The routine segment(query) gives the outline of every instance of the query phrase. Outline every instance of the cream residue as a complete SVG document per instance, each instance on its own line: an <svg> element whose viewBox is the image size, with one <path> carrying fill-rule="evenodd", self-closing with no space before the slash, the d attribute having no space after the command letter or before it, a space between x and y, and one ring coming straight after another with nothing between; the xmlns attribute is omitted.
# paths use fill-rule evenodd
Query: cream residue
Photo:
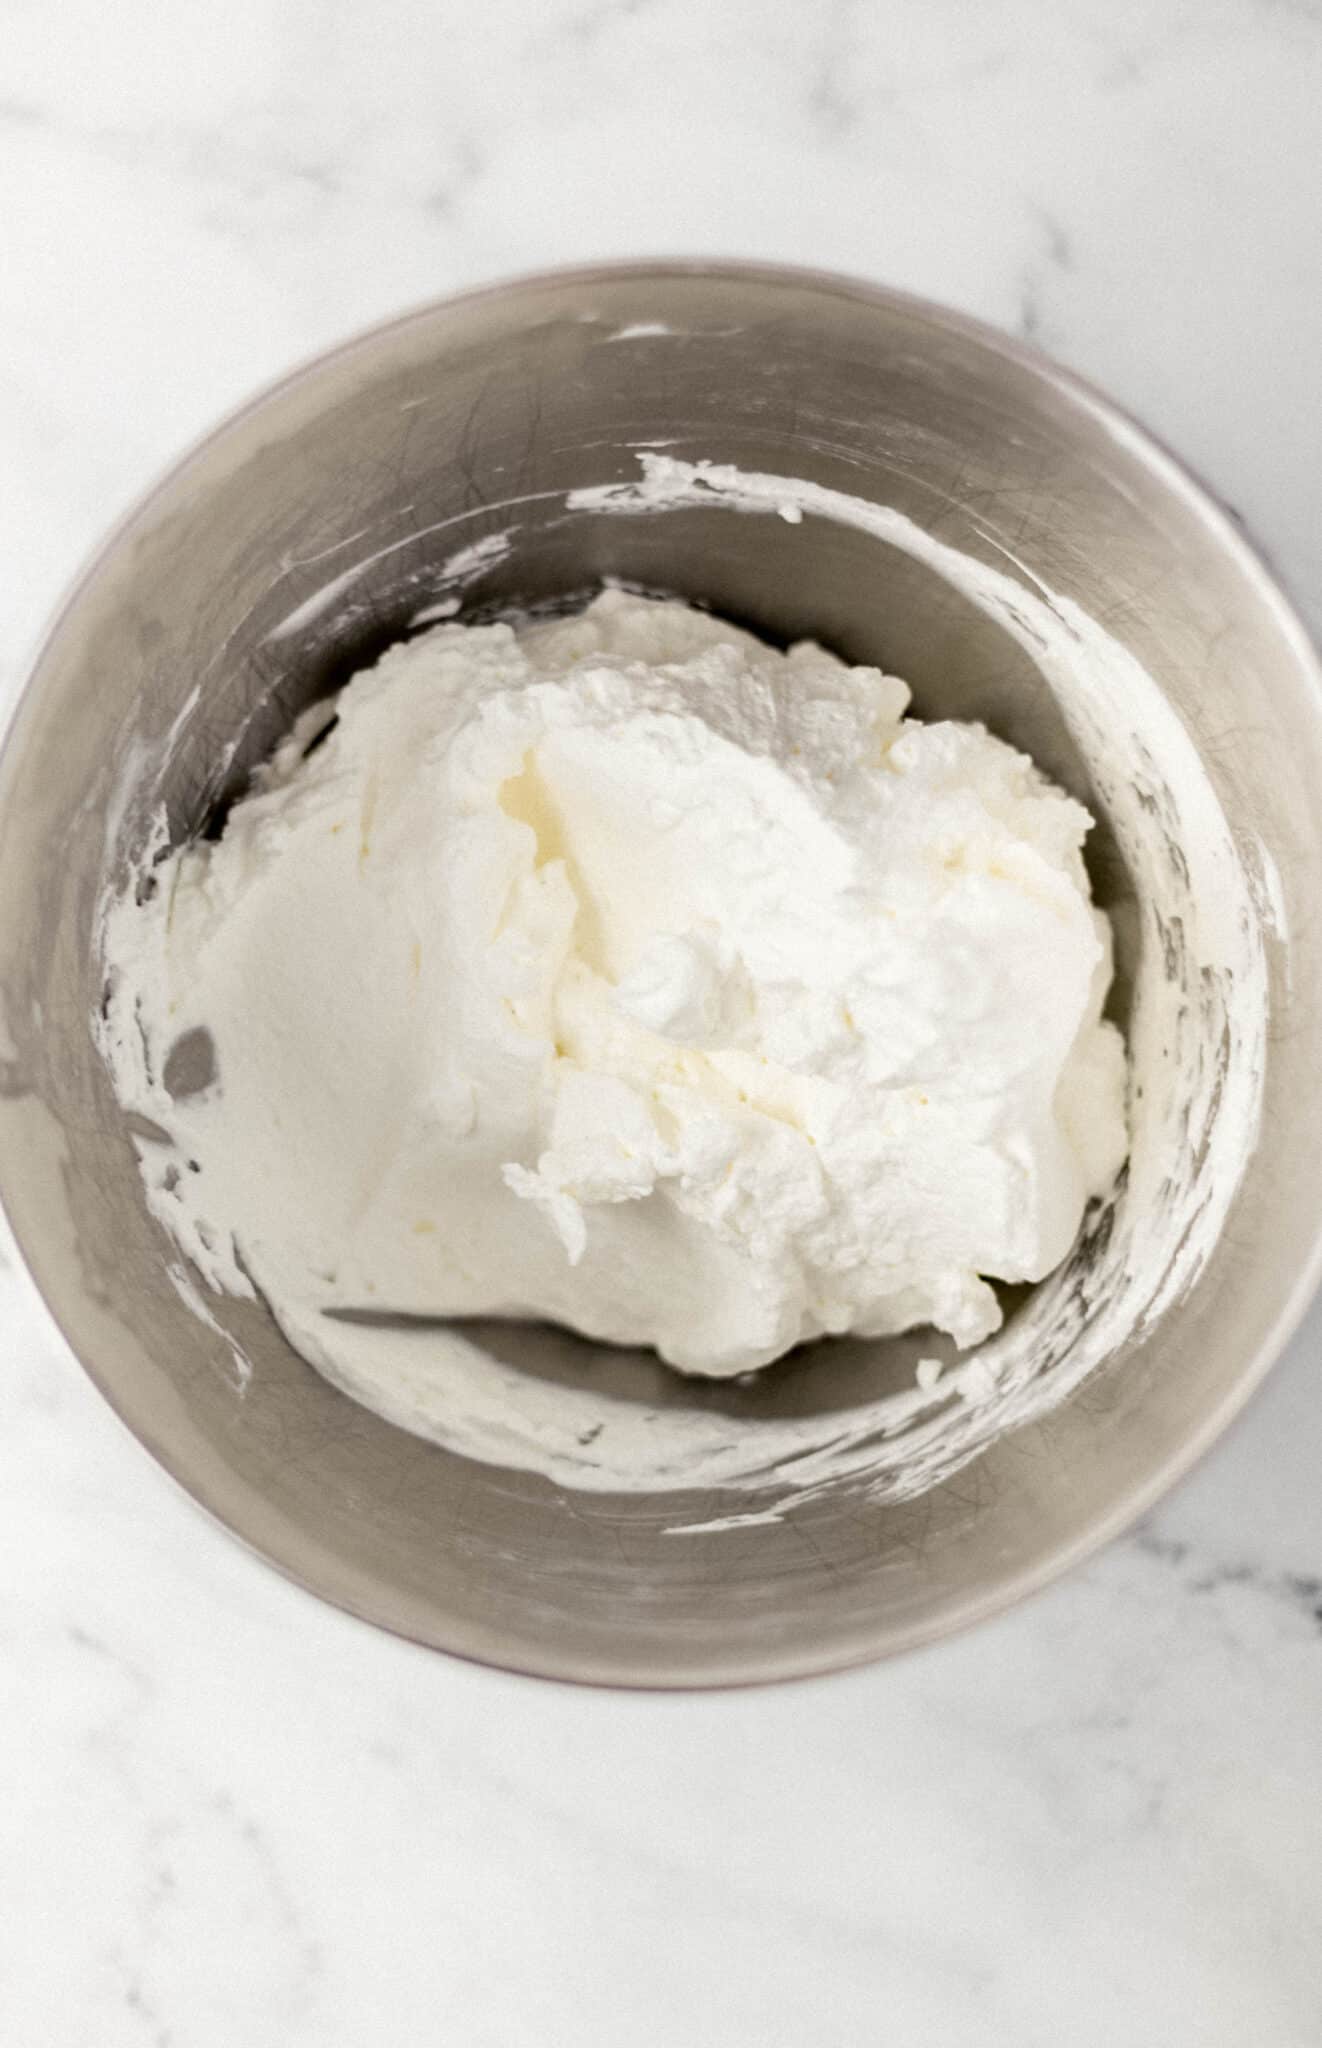
<svg viewBox="0 0 1322 2048"><path fill-rule="evenodd" d="M594 1387L581 1370L572 1385L521 1363L520 1344L340 1323L328 1348L326 1318L281 1312L291 1338L337 1382L406 1426L479 1458L540 1470L567 1484L601 1489L736 1488L774 1496L750 1511L761 1518L821 1487L851 1477L878 1496L911 1496L959 1467L1004 1429L1045 1411L1188 1288L1215 1241L1256 1128L1265 1026L1265 972L1252 888L1194 748L1152 679L1121 646L1070 602L947 548L896 512L788 477L766 477L644 454L639 481L572 493L568 509L617 517L696 505L845 522L927 561L1024 645L1048 678L1079 742L1144 904L1143 956L1130 1047L1142 1093L1136 1098L1131 1162L1116 1198L1093 1209L1073 1253L1005 1329L969 1360L893 1394L823 1416L730 1415L683 1395L657 1400ZM160 1117L163 1073L150 1071L149 1041L113 1006L101 1036L125 1102L146 1085ZM152 1201L211 1283L240 1293L250 1285L229 1244L181 1225L159 1183ZM127 902L108 906L105 949L112 964L123 949ZM440 1114L458 1116L463 1105L446 1100Z"/></svg>
<svg viewBox="0 0 1322 2048"><path fill-rule="evenodd" d="M432 532L441 532L455 523L452 518L430 528L422 528L364 556L315 589L265 633L269 643L292 641L332 616L373 565L412 546ZM486 534L452 552L426 579L428 588L438 595L426 608L433 617L440 616L440 606L451 601L451 594L479 579L511 552L513 528ZM309 563L296 563L289 567L306 567Z"/></svg>

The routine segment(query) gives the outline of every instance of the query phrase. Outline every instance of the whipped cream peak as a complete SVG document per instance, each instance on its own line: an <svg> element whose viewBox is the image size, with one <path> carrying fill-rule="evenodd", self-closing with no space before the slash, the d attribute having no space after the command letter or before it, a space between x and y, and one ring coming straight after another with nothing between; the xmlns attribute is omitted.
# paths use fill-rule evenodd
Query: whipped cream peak
<svg viewBox="0 0 1322 2048"><path fill-rule="evenodd" d="M121 1098L170 1135L141 1153L152 1204L209 1279L262 1292L299 1345L324 1364L344 1311L549 1318L610 1342L651 1345L682 1371L728 1376L765 1364L805 1338L848 1331L877 1336L928 1323L971 1346L1002 1320L993 1283L1040 1279L1068 1252L1087 1201L1112 1182L1126 1151L1124 1044L1101 1013L1110 979L1110 930L1091 902L1082 856L1089 814L981 727L910 720L904 682L804 644L783 653L698 610L609 590L573 619L472 628L445 622L394 650L290 734L215 842L182 847L161 864L150 900L117 902L106 923L113 990L103 1033ZM215 1077L201 1092L176 1098L166 1085L171 1048L193 1031L210 1035Z"/></svg>

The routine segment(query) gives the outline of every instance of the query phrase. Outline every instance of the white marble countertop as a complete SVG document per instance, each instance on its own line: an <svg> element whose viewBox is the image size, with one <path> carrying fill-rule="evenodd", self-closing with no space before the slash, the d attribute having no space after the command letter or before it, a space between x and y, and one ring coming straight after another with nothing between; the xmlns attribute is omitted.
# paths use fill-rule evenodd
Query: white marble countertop
<svg viewBox="0 0 1322 2048"><path fill-rule="evenodd" d="M269 2048L446 2042L458 2048L850 2048L887 2041L1020 2048L1310 2048L1322 2041L1322 1316L1316 1311L1245 1422L1147 1527L1024 1609L964 1639L869 1673L774 1692L668 1699L577 1693L464 1667L399 1644L300 1596L203 1519L123 1433L73 1362L10 1256L0 1280L0 2038L10 2048ZM1030 335L1130 403L1248 517L1316 624L1322 621L1322 295L1318 286L1322 9L1315 0L900 0L496 0L460 8L453 0L172 0L172 5L0 4L0 206L5 254L0 350L0 686L11 693L39 623L96 533L187 438L288 362L404 304L518 268L613 254L722 253L812 261L911 286Z"/></svg>

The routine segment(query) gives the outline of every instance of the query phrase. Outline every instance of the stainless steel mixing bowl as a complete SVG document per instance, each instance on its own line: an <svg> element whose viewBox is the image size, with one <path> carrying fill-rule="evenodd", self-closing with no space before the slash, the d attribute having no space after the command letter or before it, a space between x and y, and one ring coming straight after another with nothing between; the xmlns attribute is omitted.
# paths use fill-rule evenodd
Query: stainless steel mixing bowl
<svg viewBox="0 0 1322 2048"><path fill-rule="evenodd" d="M1036 355L961 317L892 293L813 274L739 266L665 265L551 275L471 294L371 332L285 380L191 453L112 537L63 608L16 717L0 774L0 1181L16 1233L48 1302L92 1377L144 1445L221 1521L307 1588L422 1642L527 1671L595 1681L676 1686L786 1677L863 1660L958 1628L1042 1583L1126 1525L1190 1465L1244 1402L1302 1311L1318 1267L1322 1180L1315 1077L1322 990L1322 691L1304 634L1235 523L1129 421ZM1069 782L1081 772L1039 675L1006 637L919 565L825 520L801 529L705 509L625 520L566 514L566 490L636 474L636 447L660 439L677 453L803 476L893 505L959 548L1004 567L996 545L1109 623L1158 678L1195 741L1232 825L1259 836L1278 868L1291 940L1271 947L1273 1027L1261 1138L1216 1255L1190 1295L1054 1415L1003 1440L955 1479L911 1504L880 1505L845 1485L778 1523L675 1538L666 1527L721 1516L722 1497L567 1494L541 1478L462 1461L356 1408L302 1362L252 1304L211 1302L256 1366L238 1392L224 1330L200 1323L170 1281L169 1247L145 1208L132 1146L88 1031L100 993L92 913L109 868L140 835L156 776L176 835L198 829L299 708L395 636L435 584L439 558L520 518L519 544L464 585L468 612L583 592L607 574L695 597L782 639L810 632L853 658L880 658L914 683L920 708L983 716ZM773 1378L750 1401L831 1407L858 1348ZM1097 883L1128 946L1124 882L1103 837ZM675 1377L637 1363L642 1399L697 1398Z"/></svg>

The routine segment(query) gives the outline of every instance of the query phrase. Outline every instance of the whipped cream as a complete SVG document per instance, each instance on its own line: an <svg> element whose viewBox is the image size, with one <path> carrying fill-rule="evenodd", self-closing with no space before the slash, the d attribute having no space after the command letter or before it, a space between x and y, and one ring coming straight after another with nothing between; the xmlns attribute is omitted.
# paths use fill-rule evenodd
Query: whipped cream
<svg viewBox="0 0 1322 2048"><path fill-rule="evenodd" d="M155 850L148 881L111 905L104 930L111 989L100 1031L121 1100L160 1131L138 1148L153 1209L214 1288L264 1296L299 1349L370 1405L420 1427L405 1392L453 1340L414 1328L403 1349L368 1324L484 1315L552 1319L600 1340L650 1346L686 1373L738 1375L822 1334L882 1335L929 1324L969 1347L1002 1322L993 1283L1040 1280L1068 1254L1088 1200L1110 1187L1126 1153L1124 1043L1101 1014L1111 975L1109 926L1092 904L1081 854L1089 814L981 727L909 720L905 684L804 643L783 654L689 607L607 591L576 618L520 626L440 626L400 646L301 721L212 842Z"/></svg>

